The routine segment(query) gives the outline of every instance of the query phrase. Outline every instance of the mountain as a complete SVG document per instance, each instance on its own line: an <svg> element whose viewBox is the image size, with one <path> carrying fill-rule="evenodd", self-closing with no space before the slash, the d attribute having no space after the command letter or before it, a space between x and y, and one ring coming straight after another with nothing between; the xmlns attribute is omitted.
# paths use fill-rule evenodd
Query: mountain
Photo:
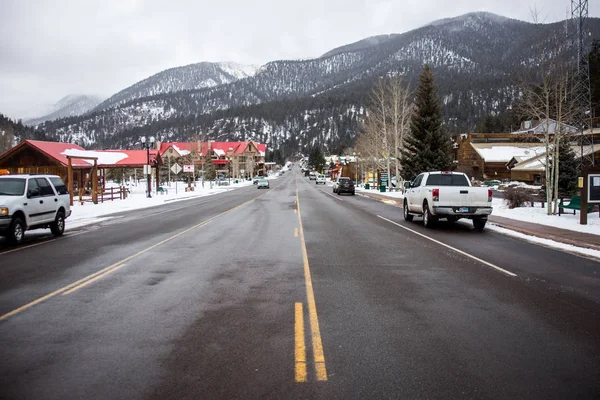
<svg viewBox="0 0 600 400"><path fill-rule="evenodd" d="M193 90L213 87L229 83L252 76L256 73L258 67L253 65L245 65L228 62L215 63L207 62L202 62L181 67L172 68L158 73L135 84L119 92L97 106L95 111L99 111L140 98L189 90Z"/></svg>
<svg viewBox="0 0 600 400"><path fill-rule="evenodd" d="M531 55L542 52L558 59L572 59L574 52L573 41L565 41L561 47L554 44L564 31L564 23L540 25L510 19L488 13L471 13L459 17L441 20L402 34L378 36L335 49L316 59L272 61L262 66L251 76L214 85L176 90L179 86L165 84L176 69L165 71L154 76L153 84L143 81L131 87L127 96L117 94L86 115L44 123L48 135L62 141L80 140L85 135L85 142L97 147L134 146L141 134L152 134L164 140L185 140L201 131L219 140L253 138L280 148L299 150L311 145L320 145L327 152L352 143L368 102L369 92L375 79L394 73L401 73L414 90L425 62L431 67L443 106L444 118L452 132L471 132L485 115L501 113L511 106L519 92L519 78L538 70ZM589 18L588 23L594 39L600 38L600 18ZM204 81L206 76L201 68L202 77L197 82Z"/></svg>
<svg viewBox="0 0 600 400"><path fill-rule="evenodd" d="M43 122L62 118L82 115L95 107L102 102L101 98L96 96L75 94L71 94L64 97L58 101L46 115L24 121L25 125L34 126Z"/></svg>

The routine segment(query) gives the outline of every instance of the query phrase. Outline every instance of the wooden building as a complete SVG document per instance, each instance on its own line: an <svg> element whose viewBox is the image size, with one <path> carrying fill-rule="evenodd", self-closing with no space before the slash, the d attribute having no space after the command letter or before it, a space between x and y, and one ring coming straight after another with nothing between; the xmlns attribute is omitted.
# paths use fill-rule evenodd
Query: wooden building
<svg viewBox="0 0 600 400"><path fill-rule="evenodd" d="M92 171L97 170L96 174L99 178L103 190L105 171L109 169L141 168L148 163L148 154L146 150L86 150L76 144L29 140L25 140L20 143L0 156L0 169L6 169L11 174L51 174L60 176L73 193L73 189L85 188L93 180ZM162 159L156 150L150 150L150 165L157 166L162 164ZM158 188L159 180L157 173L156 185ZM69 163L71 168L71 175L69 171Z"/></svg>
<svg viewBox="0 0 600 400"><path fill-rule="evenodd" d="M530 143L515 142L514 137L509 134L465 134L456 138L457 147L455 156L457 165L456 170L465 173L470 177L479 180L495 179L502 180L511 179L511 171L508 167L509 162L516 157L521 161L531 158L536 156L545 150L544 145L538 142Z"/></svg>

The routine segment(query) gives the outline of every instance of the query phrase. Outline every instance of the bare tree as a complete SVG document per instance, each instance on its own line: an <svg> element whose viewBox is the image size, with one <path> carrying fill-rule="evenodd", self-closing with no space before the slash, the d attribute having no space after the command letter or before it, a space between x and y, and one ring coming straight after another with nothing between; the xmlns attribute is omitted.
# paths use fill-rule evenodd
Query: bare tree
<svg viewBox="0 0 600 400"><path fill-rule="evenodd" d="M410 117L413 111L413 105L411 100L412 94L400 75L395 75L388 81L387 92L387 100L390 119L391 119L390 128L393 145L393 152L396 180L397 184L400 183L402 188L404 179L400 177L401 164L400 163L401 158L400 154L404 141L404 135L408 132L410 123Z"/></svg>
<svg viewBox="0 0 600 400"><path fill-rule="evenodd" d="M412 95L400 76L396 74L390 78L380 78L371 91L370 104L367 110L365 119L360 129L360 133L357 140L356 149L360 156L361 167L386 170L388 174L388 186L391 181L391 169L395 169L396 178L399 183L401 166L400 161L400 152L403 146L404 136L409 128L410 116L412 112Z"/></svg>
<svg viewBox="0 0 600 400"><path fill-rule="evenodd" d="M520 104L520 113L527 118L533 118L543 123L543 141L545 145L545 154L543 162L545 170L547 206L547 214L557 214L557 205L555 199L558 195L559 159L558 155L560 142L569 131L566 124L575 116L573 89L570 78L571 72L569 64L560 60L561 47L566 38L561 36L550 38L550 46L543 46L539 48L550 48L553 55L542 50L531 59L535 62L534 76L526 79L526 83L522 85L522 96ZM534 8L531 13L534 21L541 28L538 11Z"/></svg>

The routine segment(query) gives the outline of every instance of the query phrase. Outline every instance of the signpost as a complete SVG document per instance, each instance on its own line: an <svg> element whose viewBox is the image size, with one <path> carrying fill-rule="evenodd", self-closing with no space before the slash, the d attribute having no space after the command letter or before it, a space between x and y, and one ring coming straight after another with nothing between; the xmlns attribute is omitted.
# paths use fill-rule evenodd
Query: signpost
<svg viewBox="0 0 600 400"><path fill-rule="evenodd" d="M176 163L171 167L171 171L175 174L177 175L182 171L182 167L178 164Z"/></svg>
<svg viewBox="0 0 600 400"><path fill-rule="evenodd" d="M381 172L380 175L380 185L383 185L387 187L389 186L388 177L388 176L387 172Z"/></svg>
<svg viewBox="0 0 600 400"><path fill-rule="evenodd" d="M177 175L182 171L182 167L177 163L176 163L169 169L176 175ZM177 190L178 182L176 179L175 185L176 191L176 196L177 194Z"/></svg>

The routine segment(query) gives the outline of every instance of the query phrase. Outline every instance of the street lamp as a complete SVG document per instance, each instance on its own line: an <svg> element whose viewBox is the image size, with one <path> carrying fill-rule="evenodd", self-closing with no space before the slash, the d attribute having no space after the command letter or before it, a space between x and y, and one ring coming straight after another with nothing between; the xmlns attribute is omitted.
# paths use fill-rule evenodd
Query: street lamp
<svg viewBox="0 0 600 400"><path fill-rule="evenodd" d="M228 162L228 186L231 186L231 156L227 157L226 158Z"/></svg>
<svg viewBox="0 0 600 400"><path fill-rule="evenodd" d="M147 163L146 167L147 181L147 198L151 198L151 177L150 154L150 148L155 144L155 138L152 136L148 137L144 136L140 137L142 148L147 150Z"/></svg>
<svg viewBox="0 0 600 400"><path fill-rule="evenodd" d="M356 154L356 152L353 152L354 161L355 165L355 184L359 185L358 184L358 164Z"/></svg>

